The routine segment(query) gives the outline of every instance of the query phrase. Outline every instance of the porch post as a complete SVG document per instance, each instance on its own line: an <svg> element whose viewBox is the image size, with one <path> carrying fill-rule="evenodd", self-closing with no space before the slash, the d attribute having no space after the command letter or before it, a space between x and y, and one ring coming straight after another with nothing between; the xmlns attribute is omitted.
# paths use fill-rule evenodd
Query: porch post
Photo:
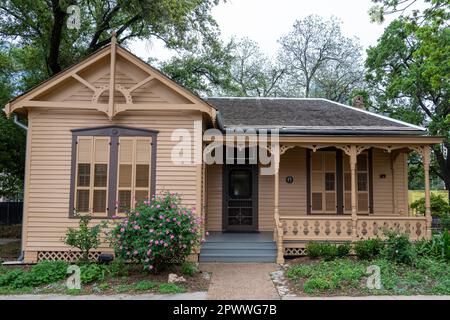
<svg viewBox="0 0 450 320"><path fill-rule="evenodd" d="M356 145L351 145L350 148L350 157L351 179L351 206L352 228L352 241L356 241L357 239L357 201L356 178L356 172L357 154Z"/></svg>
<svg viewBox="0 0 450 320"><path fill-rule="evenodd" d="M430 184L429 177L430 155L430 148L428 145L424 146L423 145L422 154L424 171L425 197L425 206L426 228L426 237L431 240L431 234L432 218L431 214L430 195Z"/></svg>
<svg viewBox="0 0 450 320"><path fill-rule="evenodd" d="M279 177L280 155L280 150L279 145L272 149L274 158L275 165L274 184L274 212L275 228L274 233L276 238L277 250L277 264L284 264L284 260L282 232L280 229L279 203Z"/></svg>

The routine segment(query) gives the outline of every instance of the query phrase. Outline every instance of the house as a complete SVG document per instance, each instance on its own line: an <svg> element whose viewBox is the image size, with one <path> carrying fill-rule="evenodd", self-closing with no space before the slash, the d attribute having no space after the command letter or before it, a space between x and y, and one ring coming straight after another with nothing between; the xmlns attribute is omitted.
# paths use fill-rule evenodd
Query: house
<svg viewBox="0 0 450 320"><path fill-rule="evenodd" d="M115 43L114 38L112 43L11 101L4 107L7 115L25 115L28 119L22 250L25 262L34 262L45 259L74 259L78 253L72 251L61 241L68 227L77 227L78 221L73 212L91 213L95 219L102 220L121 215L138 201L165 190L179 193L184 206L196 207L204 222L203 233L209 232L204 246L199 250L201 261L284 261L284 256L304 254L307 241L349 241L381 235L384 227L408 233L413 240L431 237L431 223L429 179L430 145L441 143L441 138L429 136L423 128L365 111L357 100L355 108L323 99L241 98L215 98L203 99L193 94ZM407 154L415 151L423 158L426 190L426 216L411 216L408 209L407 184ZM201 154L218 155L223 141L226 146L224 156L217 157L231 161L208 163ZM112 250L105 242L92 256ZM268 138L265 144L260 141L256 148L251 140ZM262 164L259 159L264 153L270 161ZM220 148L210 148L219 142Z"/></svg>

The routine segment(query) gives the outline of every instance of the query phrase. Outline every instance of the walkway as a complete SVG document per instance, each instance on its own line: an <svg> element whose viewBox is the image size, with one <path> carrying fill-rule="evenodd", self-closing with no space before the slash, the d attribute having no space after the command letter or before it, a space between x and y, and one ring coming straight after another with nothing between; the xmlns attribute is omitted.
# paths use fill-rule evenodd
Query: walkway
<svg viewBox="0 0 450 320"><path fill-rule="evenodd" d="M212 272L212 276L207 298L214 300L224 299L227 300L272 299L281 299L271 279L269 273L278 270L278 265L271 263L200 263L200 270L205 271Z"/></svg>

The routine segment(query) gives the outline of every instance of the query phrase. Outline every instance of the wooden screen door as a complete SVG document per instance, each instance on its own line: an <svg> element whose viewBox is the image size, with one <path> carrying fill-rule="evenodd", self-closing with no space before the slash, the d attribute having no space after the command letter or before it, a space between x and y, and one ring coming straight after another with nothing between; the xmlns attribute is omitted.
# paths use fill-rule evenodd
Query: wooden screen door
<svg viewBox="0 0 450 320"><path fill-rule="evenodd" d="M224 172L223 205L223 231L248 232L253 232L258 230L258 196L258 169L257 165L224 165Z"/></svg>

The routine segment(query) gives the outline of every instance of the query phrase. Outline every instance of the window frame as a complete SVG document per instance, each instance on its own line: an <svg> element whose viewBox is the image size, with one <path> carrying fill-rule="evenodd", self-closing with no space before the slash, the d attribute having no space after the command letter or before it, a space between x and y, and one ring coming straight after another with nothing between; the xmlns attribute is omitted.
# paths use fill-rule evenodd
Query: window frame
<svg viewBox="0 0 450 320"><path fill-rule="evenodd" d="M336 168L335 175L336 197L336 212L331 213L329 212L320 212L312 210L312 166L311 159L313 151L309 149L306 149L306 182L307 204L307 215L331 215L335 214L342 215L348 215L352 213L345 209L345 196L346 192L344 187L345 179L345 172L343 155L342 151L335 148L325 148L317 152L336 151ZM364 152L367 154L367 175L368 179L367 184L368 190L364 192L368 193L368 211L362 212L357 212L358 214L365 215L370 215L374 213L373 196L373 156L372 147L368 150ZM361 171L357 171L357 173Z"/></svg>
<svg viewBox="0 0 450 320"><path fill-rule="evenodd" d="M156 189L156 171L157 161L156 157L157 145L157 136L159 131L155 130L129 127L125 126L111 125L91 128L72 129L71 164L70 192L69 201L69 218L78 218L75 212L75 198L77 175L77 143L78 137L86 136L99 137L109 137L110 141L109 156L109 164L107 180L107 205L106 216L92 216L93 219L103 219L112 218L116 213L117 207L116 203L118 179L118 163L119 137L151 137L151 149L150 174L151 174L149 187L150 189L150 196L154 196ZM91 178L93 181L95 172L91 172Z"/></svg>

